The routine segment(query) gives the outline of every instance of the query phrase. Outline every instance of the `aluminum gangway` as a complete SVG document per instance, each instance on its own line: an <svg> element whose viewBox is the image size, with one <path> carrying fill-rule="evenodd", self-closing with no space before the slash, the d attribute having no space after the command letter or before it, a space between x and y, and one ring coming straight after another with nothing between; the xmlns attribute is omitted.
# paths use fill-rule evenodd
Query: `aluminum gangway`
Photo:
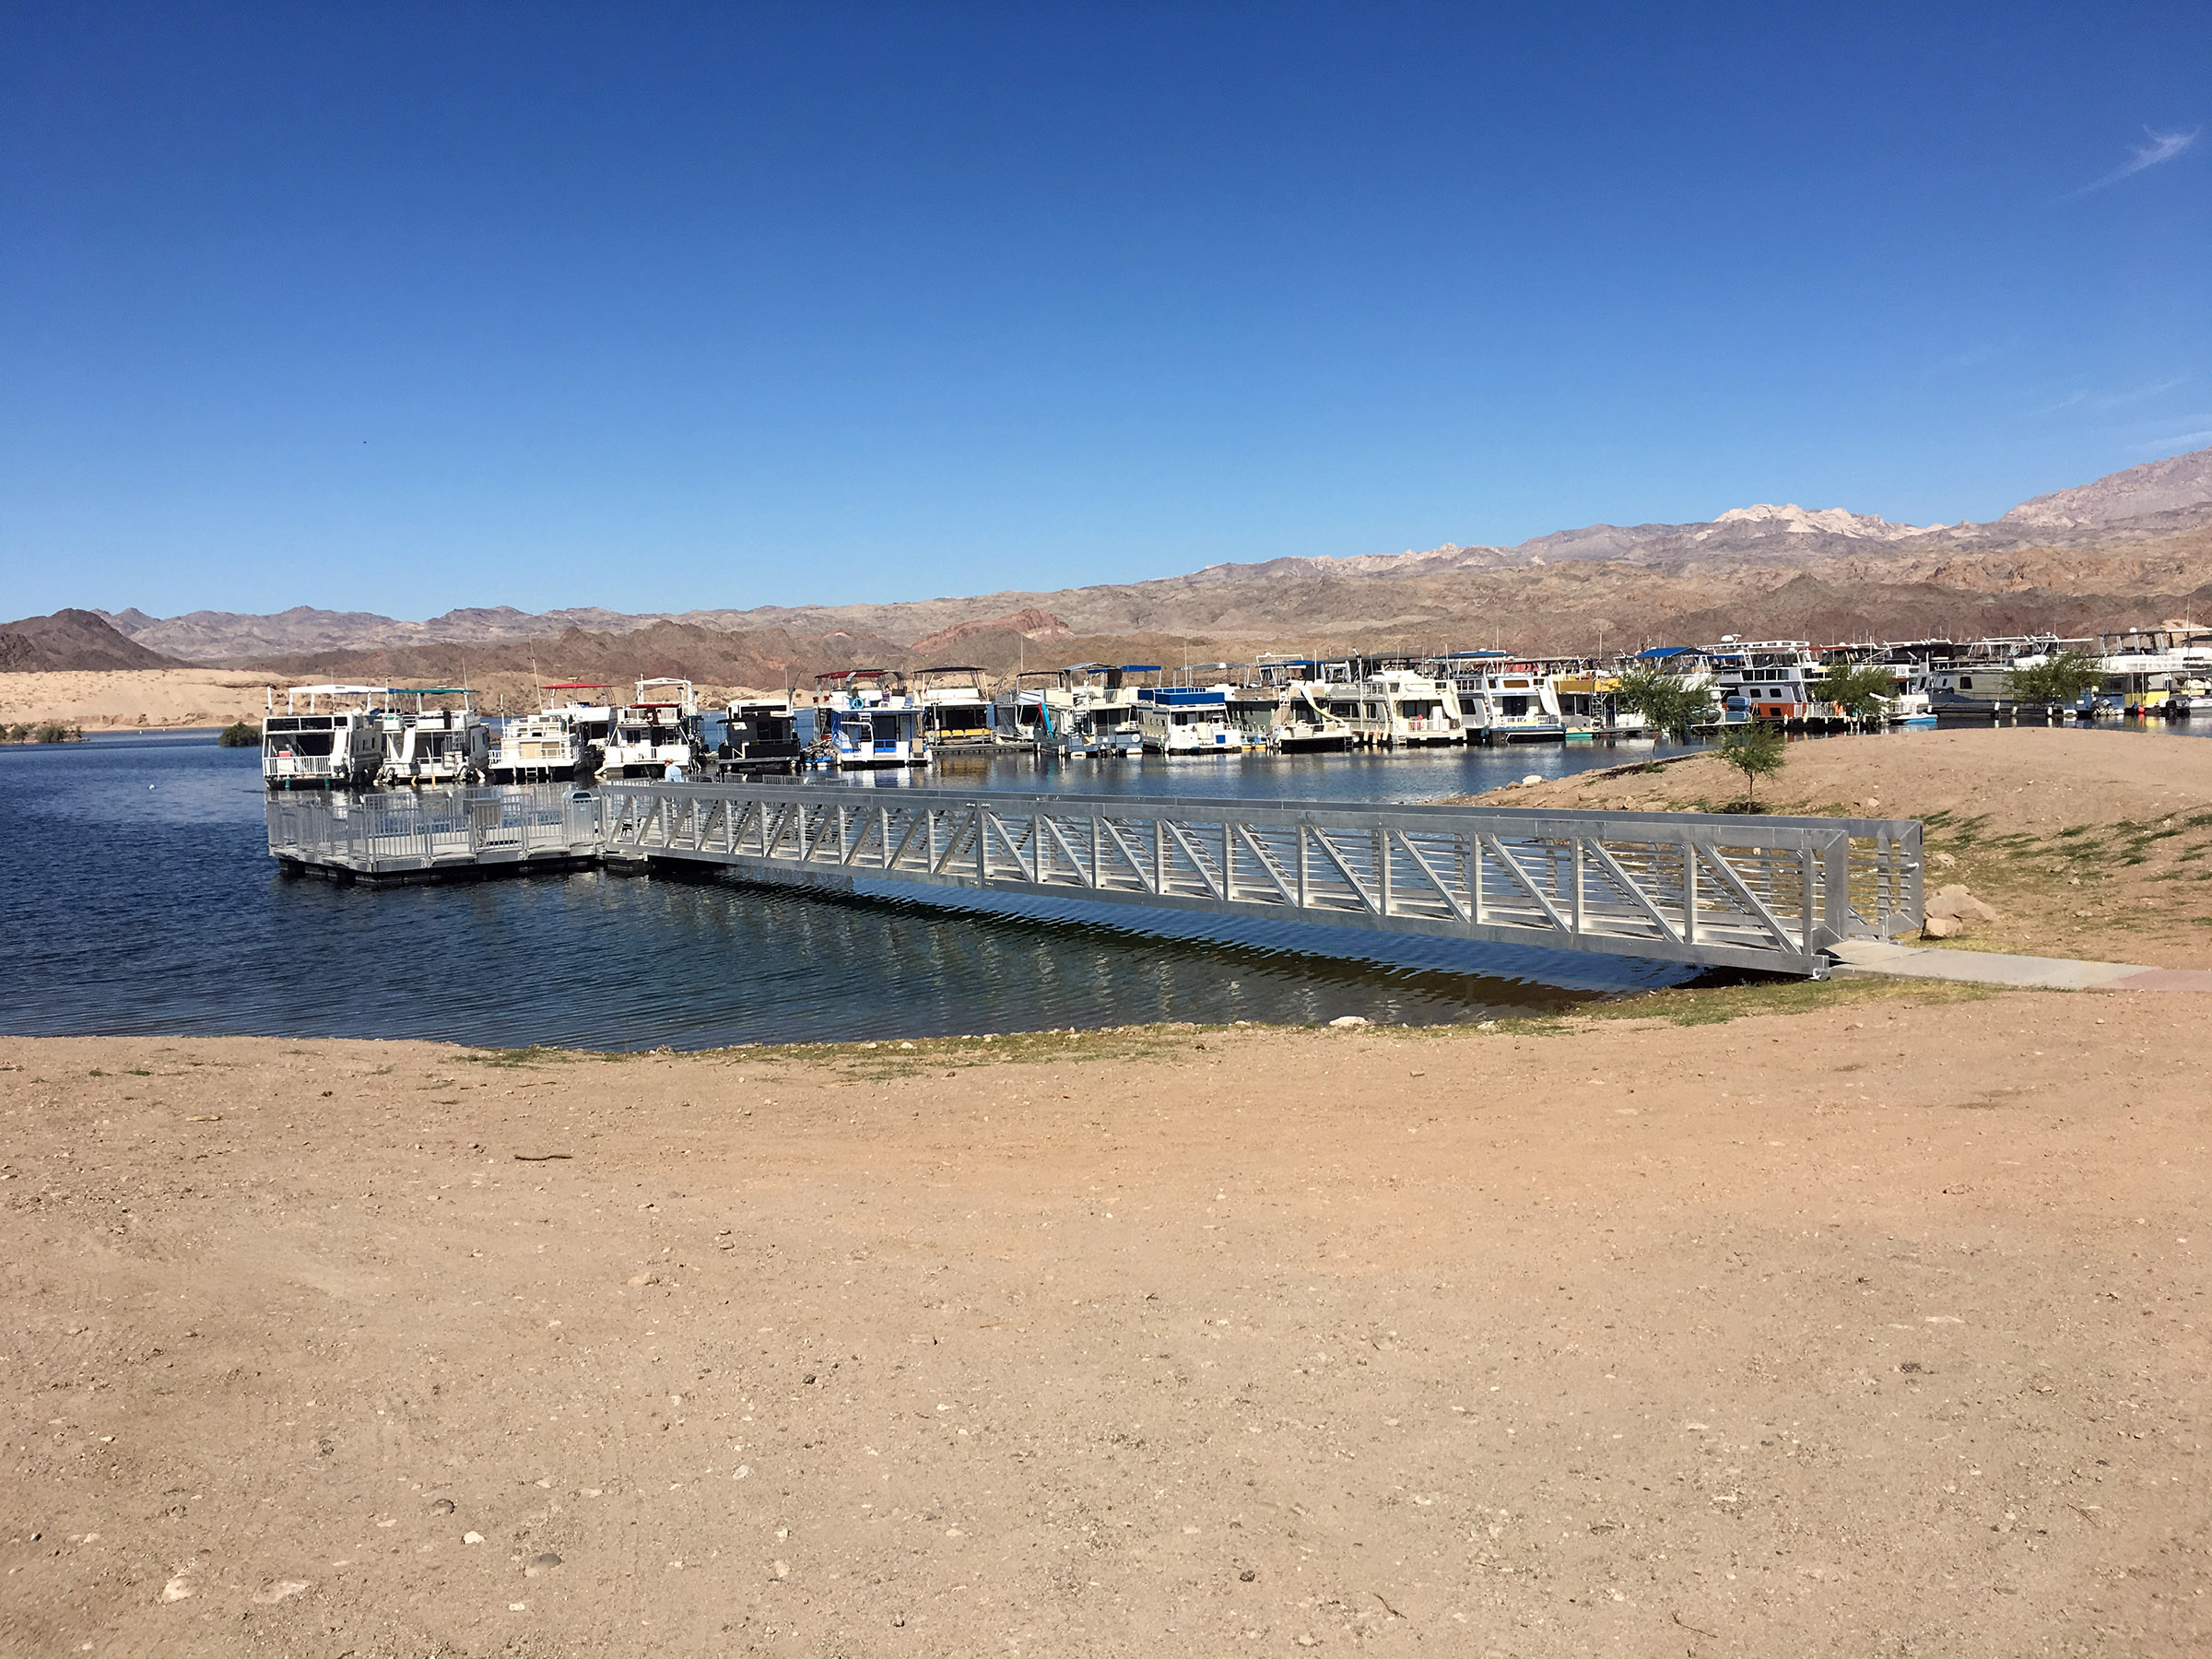
<svg viewBox="0 0 2212 1659"><path fill-rule="evenodd" d="M1923 916L1922 825L1911 820L1335 804L725 782L605 785L594 794L599 844L606 859L722 865L745 877L854 890L880 884L1030 895L1591 951L1825 977L1830 945L1919 930Z"/></svg>

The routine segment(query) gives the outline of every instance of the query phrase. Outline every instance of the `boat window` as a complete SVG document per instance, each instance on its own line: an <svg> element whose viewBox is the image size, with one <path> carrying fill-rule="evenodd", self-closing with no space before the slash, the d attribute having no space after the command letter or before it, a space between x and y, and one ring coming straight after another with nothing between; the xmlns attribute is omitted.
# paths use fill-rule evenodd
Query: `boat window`
<svg viewBox="0 0 2212 1659"><path fill-rule="evenodd" d="M1971 689L1973 685L1972 677L1960 677L1958 681L1959 689Z"/></svg>
<svg viewBox="0 0 2212 1659"><path fill-rule="evenodd" d="M326 757L332 753L335 740L330 732L303 732L294 735L269 738L267 752L274 755L288 749L297 757Z"/></svg>

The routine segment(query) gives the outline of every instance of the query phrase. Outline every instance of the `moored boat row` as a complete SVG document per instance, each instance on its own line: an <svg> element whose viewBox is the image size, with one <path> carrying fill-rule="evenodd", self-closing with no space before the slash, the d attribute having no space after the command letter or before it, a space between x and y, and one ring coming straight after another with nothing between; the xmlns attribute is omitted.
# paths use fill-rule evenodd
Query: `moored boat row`
<svg viewBox="0 0 2212 1659"><path fill-rule="evenodd" d="M642 677L624 703L589 700L614 688L586 681L547 684L540 709L494 721L473 710L465 689L329 684L291 687L279 712L273 689L263 731L264 777L269 787L377 787L930 766L940 754L1015 747L1072 759L1415 749L1460 745L1638 740L1654 735L1631 688L1656 678L1690 694L1692 733L1762 722L1794 730L1935 724L1939 715L1995 714L2025 705L2015 678L2064 654L2086 665L2087 689L2060 712L2070 716L2184 719L2212 705L2212 629L2174 625L2080 641L2052 637L1814 645L1803 641L1724 639L1703 646L1653 646L1612 659L1524 657L1500 650L1329 659L1278 653L1167 672L1159 665L1085 663L1018 673L994 690L981 667L852 668L818 675L812 691L706 709L687 678ZM1829 695L1839 665L1887 675L1889 690L1847 707Z"/></svg>

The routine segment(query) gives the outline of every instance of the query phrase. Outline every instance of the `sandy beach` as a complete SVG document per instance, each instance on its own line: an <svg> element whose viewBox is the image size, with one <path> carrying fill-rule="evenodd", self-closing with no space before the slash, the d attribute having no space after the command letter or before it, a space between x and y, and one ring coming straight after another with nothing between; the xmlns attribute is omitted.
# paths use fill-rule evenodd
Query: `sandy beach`
<svg viewBox="0 0 2212 1659"><path fill-rule="evenodd" d="M258 724L264 712L269 676L245 671L187 669L90 670L0 673L0 724L32 724L54 722L92 731L129 727L150 729L218 727L244 718Z"/></svg>
<svg viewBox="0 0 2212 1659"><path fill-rule="evenodd" d="M0 1040L8 1510L0 1536L0 1648L12 1654L1174 1654L1345 1651L1486 1654L2188 1654L2206 1645L2206 998L1977 994L1853 982L1657 998L1619 1018L1419 1030L1177 1030L637 1057L263 1040Z"/></svg>
<svg viewBox="0 0 2212 1659"><path fill-rule="evenodd" d="M2021 725L1817 739L1790 744L1784 771L1758 787L1763 811L1923 819L1930 889L1958 882L1998 909L2002 920L1946 946L2191 968L2212 964L2212 739L2145 732ZM1710 754L1642 771L1503 788L1475 798L1488 806L1715 811L1744 798L1743 779Z"/></svg>

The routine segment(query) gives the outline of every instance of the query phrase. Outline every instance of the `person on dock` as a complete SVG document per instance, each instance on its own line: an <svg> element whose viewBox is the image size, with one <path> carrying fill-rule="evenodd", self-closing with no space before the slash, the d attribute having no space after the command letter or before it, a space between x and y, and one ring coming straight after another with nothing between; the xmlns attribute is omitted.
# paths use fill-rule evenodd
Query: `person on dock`
<svg viewBox="0 0 2212 1659"><path fill-rule="evenodd" d="M664 781L671 782L683 782L687 781L687 774L684 767L679 760L671 759L665 769Z"/></svg>

